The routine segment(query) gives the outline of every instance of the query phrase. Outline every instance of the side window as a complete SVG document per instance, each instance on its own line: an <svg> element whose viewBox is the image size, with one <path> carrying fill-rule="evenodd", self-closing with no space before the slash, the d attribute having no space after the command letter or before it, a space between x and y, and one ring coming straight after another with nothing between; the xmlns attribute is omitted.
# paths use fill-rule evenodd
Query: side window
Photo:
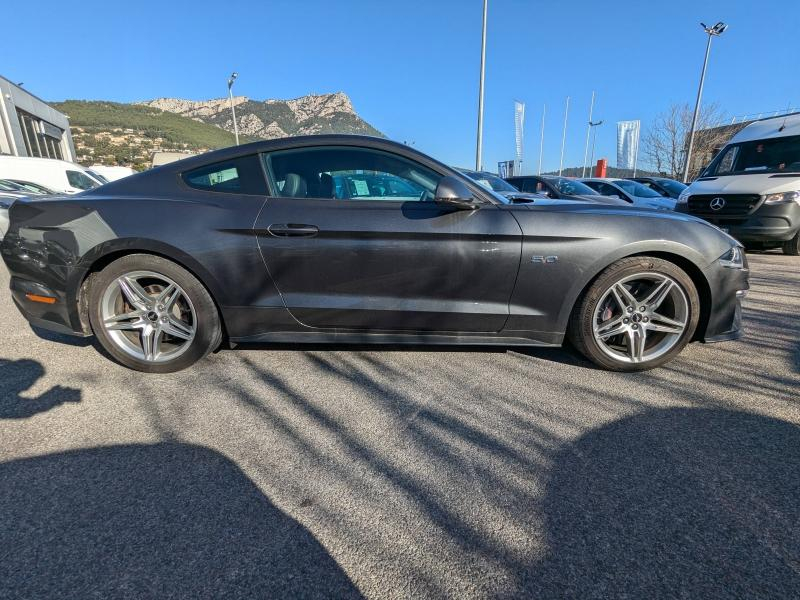
<svg viewBox="0 0 800 600"><path fill-rule="evenodd" d="M598 191L603 195L608 196L615 196L623 198L623 193L619 190L605 183L601 182L597 184L596 183Z"/></svg>
<svg viewBox="0 0 800 600"><path fill-rule="evenodd" d="M538 192L540 187L540 183L536 180L531 178L524 178L526 179L518 180L520 189L520 191L527 193L534 193Z"/></svg>
<svg viewBox="0 0 800 600"><path fill-rule="evenodd" d="M182 178L187 185L193 188L208 191L267 196L267 189L259 159L257 155L251 155L209 165L183 173Z"/></svg>
<svg viewBox="0 0 800 600"><path fill-rule="evenodd" d="M336 199L341 200L432 201L441 175L409 159L387 152L365 148L330 146L281 151L263 155L275 189L273 194L284 197Z"/></svg>
<svg viewBox="0 0 800 600"><path fill-rule="evenodd" d="M67 179L70 186L82 190L87 190L99 187L99 184L80 171L68 170L66 172Z"/></svg>

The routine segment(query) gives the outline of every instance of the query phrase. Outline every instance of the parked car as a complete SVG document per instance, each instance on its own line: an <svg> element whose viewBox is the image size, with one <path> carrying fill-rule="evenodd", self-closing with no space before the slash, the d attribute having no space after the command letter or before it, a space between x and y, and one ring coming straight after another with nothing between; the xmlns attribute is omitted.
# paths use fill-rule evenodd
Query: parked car
<svg viewBox="0 0 800 600"><path fill-rule="evenodd" d="M92 175L89 170L77 164L57 159L9 156L0 156L0 177L11 180L18 179L28 181L45 186L60 193L77 193L98 187L104 183Z"/></svg>
<svg viewBox="0 0 800 600"><path fill-rule="evenodd" d="M679 181L663 177L634 177L629 179L639 183L655 191L665 197L673 198L677 200L682 192L687 188L687 185Z"/></svg>
<svg viewBox="0 0 800 600"><path fill-rule="evenodd" d="M468 177L477 182L485 188L514 202L529 202L539 200L544 200L546 197L542 194L534 194L523 192L513 186L495 174L483 171L475 171L464 169L458 169Z"/></svg>
<svg viewBox="0 0 800 600"><path fill-rule="evenodd" d="M56 193L55 191L43 185L23 180L15 179L10 179L10 181L22 187L26 190L29 190L30 192L45 195L52 195Z"/></svg>
<svg viewBox="0 0 800 600"><path fill-rule="evenodd" d="M12 203L17 199L16 197L7 195L0 193L0 241L4 237L8 228L9 221L8 210Z"/></svg>
<svg viewBox="0 0 800 600"><path fill-rule="evenodd" d="M591 178L580 180L588 186L605 196L620 198L628 203L638 207L665 210L675 210L676 201L665 197L651 189L639 183L625 179L615 178Z"/></svg>
<svg viewBox="0 0 800 600"><path fill-rule="evenodd" d="M81 336L94 335L109 355L127 367L146 372L171 372L188 367L224 343L390 343L531 346L560 346L567 335L578 350L602 367L626 372L663 365L692 340L723 341L740 335L740 297L748 287L748 268L742 248L730 236L687 214L585 203L515 204L449 167L405 145L373 137L326 135L260 141L192 157L73 196L20 199L10 206L10 226L0 250L10 273L11 294L24 317L38 326ZM343 198L330 180L356 172L401 179L422 192L415 198Z"/></svg>
<svg viewBox="0 0 800 600"><path fill-rule="evenodd" d="M27 192L20 186L10 181L0 179L0 194L11 197L18 198L24 197L31 194Z"/></svg>
<svg viewBox="0 0 800 600"><path fill-rule="evenodd" d="M542 195L552 199L571 200L623 205L628 205L623 200L602 195L590 187L578 180L565 177L542 175L536 176L532 175L508 177L506 181L521 191Z"/></svg>
<svg viewBox="0 0 800 600"><path fill-rule="evenodd" d="M723 229L751 248L781 248L786 255L800 256L800 114L757 121L745 127L731 139L696 180L681 195L679 202L680 209L707 220Z"/></svg>

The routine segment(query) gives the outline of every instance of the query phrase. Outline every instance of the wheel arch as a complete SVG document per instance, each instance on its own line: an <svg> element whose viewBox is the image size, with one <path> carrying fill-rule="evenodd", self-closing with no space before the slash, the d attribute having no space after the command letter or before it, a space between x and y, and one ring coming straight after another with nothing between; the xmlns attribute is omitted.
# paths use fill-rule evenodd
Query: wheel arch
<svg viewBox="0 0 800 600"><path fill-rule="evenodd" d="M679 253L661 249L662 250L643 250L618 256L609 262L605 262L601 268L595 270L591 276L585 283L575 298L569 311L568 316L572 315L579 306L587 291L607 267L620 260L645 256L662 259L674 264L686 272L694 284L700 299L700 313L697 327L692 339L694 341L703 340L709 322L712 297L710 285L700 266L694 261Z"/></svg>
<svg viewBox="0 0 800 600"><path fill-rule="evenodd" d="M88 290L93 275L101 271L110 264L123 257L136 254L144 254L156 256L168 260L185 269L195 277L208 291L218 312L224 336L227 337L223 312L219 301L220 291L218 282L199 262L181 250L159 242L135 240L115 240L112 244L104 243L85 254L73 271L68 287L68 295L76 311L77 320L81 330L86 334L92 334L88 316Z"/></svg>

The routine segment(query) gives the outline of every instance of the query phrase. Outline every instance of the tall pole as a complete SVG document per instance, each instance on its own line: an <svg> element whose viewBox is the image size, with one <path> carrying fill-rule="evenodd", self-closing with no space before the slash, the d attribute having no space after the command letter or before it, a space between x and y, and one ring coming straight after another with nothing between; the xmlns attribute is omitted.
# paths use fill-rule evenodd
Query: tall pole
<svg viewBox="0 0 800 600"><path fill-rule="evenodd" d="M537 175L541 175L542 167L543 153L544 137L544 133L546 110L546 106L547 105L543 104L543 108L541 124L540 131L540 144L539 159Z"/></svg>
<svg viewBox="0 0 800 600"><path fill-rule="evenodd" d="M594 164L595 147L596 143L597 129L603 122L602 120L595 123L590 123L590 127L594 130L593 135L591 151L591 164Z"/></svg>
<svg viewBox="0 0 800 600"><path fill-rule="evenodd" d="M592 127L593 108L595 100L595 91L593 91L592 94L590 106L588 122L584 156L582 171L582 177L586 177L585 173L587 164L587 160L589 145L590 135Z"/></svg>
<svg viewBox="0 0 800 600"><path fill-rule="evenodd" d="M482 171L482 148L483 126L484 94L485 64L486 45L487 23L488 0L484 0L483 5L483 17L480 66L479 92L478 115L476 154L476 171Z"/></svg>
<svg viewBox="0 0 800 600"><path fill-rule="evenodd" d="M704 84L710 52L712 37L720 35L728 28L723 22L719 22L712 27L706 27L702 22L701 25L708 36L707 44L695 106L691 125L683 175L683 181L686 182L689 174L695 134Z"/></svg>
<svg viewBox="0 0 800 600"><path fill-rule="evenodd" d="M236 119L235 109L233 100L232 87L234 82L238 76L239 73L233 72L228 80L228 86L230 107L231 109L234 128L235 138L235 142L238 147L239 144L239 138L238 127Z"/></svg>
<svg viewBox="0 0 800 600"><path fill-rule="evenodd" d="M564 123L562 137L561 150L560 157L559 176L561 176L563 168L563 160L565 144L566 133L568 117L570 96L567 96L566 101L564 119Z"/></svg>

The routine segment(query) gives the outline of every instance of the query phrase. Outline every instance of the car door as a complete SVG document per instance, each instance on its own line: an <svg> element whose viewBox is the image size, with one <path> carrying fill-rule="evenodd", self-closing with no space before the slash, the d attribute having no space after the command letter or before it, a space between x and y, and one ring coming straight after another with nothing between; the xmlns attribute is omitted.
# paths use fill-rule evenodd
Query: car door
<svg viewBox="0 0 800 600"><path fill-rule="evenodd" d="M416 160L384 150L351 146L321 146L267 153L264 160L273 190L255 226L265 264L289 311L300 323L313 328L399 331L497 332L505 325L521 255L521 231L515 218L504 206L488 202L477 210L457 210L434 203L432 195L442 174Z"/></svg>

